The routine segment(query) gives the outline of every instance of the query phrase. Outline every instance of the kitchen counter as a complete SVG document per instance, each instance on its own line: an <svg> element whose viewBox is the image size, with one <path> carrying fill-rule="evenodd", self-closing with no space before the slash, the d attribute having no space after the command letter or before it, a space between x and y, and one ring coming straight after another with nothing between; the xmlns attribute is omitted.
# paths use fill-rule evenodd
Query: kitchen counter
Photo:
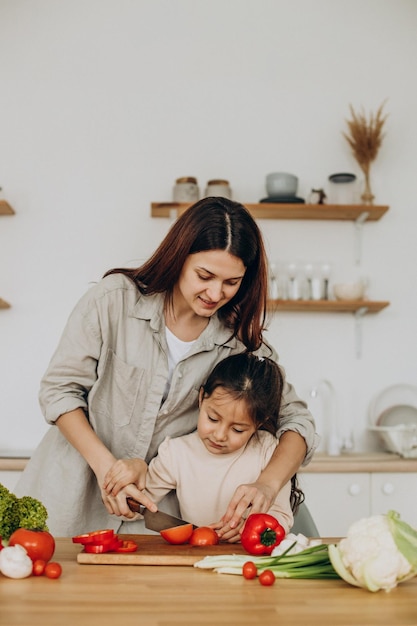
<svg viewBox="0 0 417 626"><path fill-rule="evenodd" d="M324 453L316 453L310 464L299 471L303 472L328 473L343 472L417 472L417 458L413 459L406 459L396 454L384 452L375 452L343 454L336 456L330 456ZM22 471L25 467L28 461L28 456L0 456L0 471Z"/></svg>
<svg viewBox="0 0 417 626"><path fill-rule="evenodd" d="M300 472L321 473L332 473L357 472L378 473L417 472L417 458L404 458L397 454L385 452L370 452L368 453L357 453L343 454L336 456L332 456L322 453L316 453L308 466L301 468Z"/></svg>
<svg viewBox="0 0 417 626"><path fill-rule="evenodd" d="M382 623L409 626L417 624L417 578L407 581L389 593L381 592L373 593L350 586L342 580L279 580L271 587L262 587L257 580L245 580L242 576L220 574L187 566L93 565L78 564L76 558L81 546L73 544L69 538L59 538L53 560L60 562L63 568L62 577L56 581L42 577L30 577L19 581L0 576L0 626L39 626L113 626L118 623L127 626L170 626L204 624L208 626L233 626L251 624L298 626L302 624L310 626L350 626L355 623L364 626L378 626Z"/></svg>

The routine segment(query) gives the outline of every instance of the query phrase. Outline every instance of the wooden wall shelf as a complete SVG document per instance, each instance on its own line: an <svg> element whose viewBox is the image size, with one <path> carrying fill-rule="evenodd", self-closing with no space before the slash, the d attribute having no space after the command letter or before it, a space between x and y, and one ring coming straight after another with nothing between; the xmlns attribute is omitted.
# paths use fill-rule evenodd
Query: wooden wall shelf
<svg viewBox="0 0 417 626"><path fill-rule="evenodd" d="M255 204L249 203L243 203L255 219L321 220L331 220L354 221L361 219L364 221L377 221L388 211L389 207L380 205L336 205L324 204L320 205L310 204L301 204L259 203ZM151 202L151 217L171 217L173 211L175 216L182 213L191 205L186 203L162 202Z"/></svg>
<svg viewBox="0 0 417 626"><path fill-rule="evenodd" d="M11 207L7 201L0 199L0 216L9 215L13 215L16 213L15 212L12 207ZM10 304L1 298L0 299L0 309L5 309L10 308Z"/></svg>
<svg viewBox="0 0 417 626"><path fill-rule="evenodd" d="M352 300L348 301L334 300L268 300L268 310L272 312L280 311L297 312L322 312L355 313L359 312L368 313L377 313L389 305L389 301Z"/></svg>
<svg viewBox="0 0 417 626"><path fill-rule="evenodd" d="M7 201L3 200L0 199L0 215L11 215L15 214L15 212L12 207L11 207Z"/></svg>

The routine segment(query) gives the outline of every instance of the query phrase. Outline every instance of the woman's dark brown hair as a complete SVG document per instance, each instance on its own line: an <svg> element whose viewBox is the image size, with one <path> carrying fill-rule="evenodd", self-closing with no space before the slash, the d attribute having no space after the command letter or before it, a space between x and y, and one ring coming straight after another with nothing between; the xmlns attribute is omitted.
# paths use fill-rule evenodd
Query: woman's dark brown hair
<svg viewBox="0 0 417 626"><path fill-rule="evenodd" d="M185 261L188 255L209 250L223 250L240 259L246 268L245 274L239 289L235 297L218 311L218 315L225 325L232 330L232 336L240 339L248 350L253 351L261 346L266 312L267 286L267 261L262 236L259 228L247 209L239 203L220 197L208 197L199 201L186 210L175 222L159 246L147 262L138 268L118 268L110 270L105 274L122 273L131 279L143 294L166 293L168 304L172 302L173 289L178 280Z"/></svg>

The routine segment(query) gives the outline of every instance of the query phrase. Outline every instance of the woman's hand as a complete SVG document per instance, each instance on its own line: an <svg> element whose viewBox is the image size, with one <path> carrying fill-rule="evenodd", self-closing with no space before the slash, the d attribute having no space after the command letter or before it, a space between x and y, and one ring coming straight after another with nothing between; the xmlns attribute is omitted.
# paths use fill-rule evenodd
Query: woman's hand
<svg viewBox="0 0 417 626"><path fill-rule="evenodd" d="M109 495L104 489L101 490L102 500L108 512L115 515L124 517L130 520L141 519L143 515L131 511L127 503L127 497L131 497L148 509L153 512L157 512L157 505L142 491L138 490L135 484L129 484L121 489L116 496Z"/></svg>
<svg viewBox="0 0 417 626"><path fill-rule="evenodd" d="M145 461L139 458L133 458L131 459L119 459L112 465L105 475L102 488L103 488L107 495L116 497L120 491L126 486L133 483L139 490L145 489L145 480L148 467Z"/></svg>
<svg viewBox="0 0 417 626"><path fill-rule="evenodd" d="M244 484L239 486L236 490L230 502L226 512L222 519L224 526L233 529L240 528L243 517L250 507L250 513L265 513L269 510L278 493L270 486L262 482L256 482L251 484Z"/></svg>

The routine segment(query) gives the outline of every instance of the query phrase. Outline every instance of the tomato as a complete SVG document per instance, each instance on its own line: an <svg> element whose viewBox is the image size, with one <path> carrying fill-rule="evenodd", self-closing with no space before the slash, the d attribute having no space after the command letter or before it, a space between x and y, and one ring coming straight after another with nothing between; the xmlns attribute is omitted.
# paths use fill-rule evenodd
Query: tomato
<svg viewBox="0 0 417 626"><path fill-rule="evenodd" d="M114 538L115 534L112 529L103 529L79 535L72 537L72 543L79 543L83 545L92 544L98 544L105 543L110 541Z"/></svg>
<svg viewBox="0 0 417 626"><path fill-rule="evenodd" d="M170 544L182 544L187 543L193 533L193 524L185 524L183 525L177 526L166 529L160 531L161 536Z"/></svg>
<svg viewBox="0 0 417 626"><path fill-rule="evenodd" d="M247 579L252 579L256 577L257 575L257 568L255 564L251 561L246 561L248 562L245 562L242 568L242 573L244 578Z"/></svg>
<svg viewBox="0 0 417 626"><path fill-rule="evenodd" d="M60 577L62 572L62 568L60 564L56 562L50 562L46 565L45 570L45 574L48 578L52 579L56 579Z"/></svg>
<svg viewBox="0 0 417 626"><path fill-rule="evenodd" d="M38 559L33 562L33 566L32 573L35 576L39 576L44 574L46 563L43 559Z"/></svg>
<svg viewBox="0 0 417 626"><path fill-rule="evenodd" d="M55 549L55 541L53 536L47 531L27 530L29 529L19 528L11 536L9 540L9 545L12 546L18 544L22 546L26 549L29 556L33 561L40 559L48 562L53 556Z"/></svg>
<svg viewBox="0 0 417 626"><path fill-rule="evenodd" d="M199 527L194 530L190 538L189 543L194 546L200 546L215 545L219 543L219 538L217 534L214 529L208 527L202 526L204 527Z"/></svg>
<svg viewBox="0 0 417 626"><path fill-rule="evenodd" d="M264 570L259 576L259 581L262 585L266 586L270 586L274 584L275 582L275 577L274 573L270 570Z"/></svg>

